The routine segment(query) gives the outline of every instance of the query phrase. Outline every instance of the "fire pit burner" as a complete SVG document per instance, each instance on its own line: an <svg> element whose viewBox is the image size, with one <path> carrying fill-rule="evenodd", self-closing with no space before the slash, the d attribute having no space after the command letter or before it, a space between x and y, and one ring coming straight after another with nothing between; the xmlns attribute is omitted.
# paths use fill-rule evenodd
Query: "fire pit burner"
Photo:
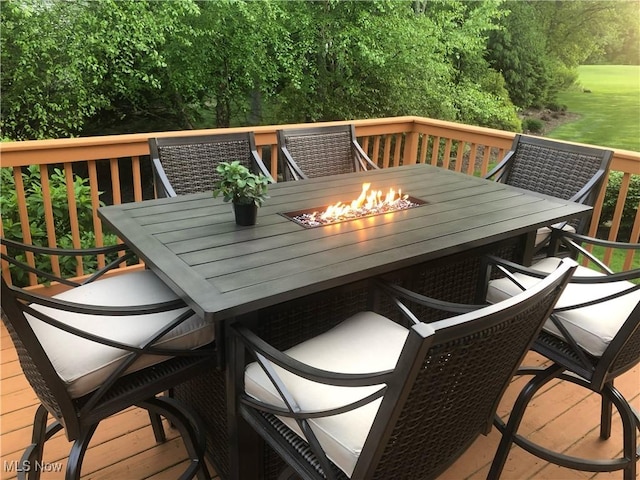
<svg viewBox="0 0 640 480"><path fill-rule="evenodd" d="M282 213L280 214L306 228L312 228L383 214L404 210L420 206L428 203L420 199L406 195L402 195L400 191L396 192L392 189L383 199L382 192L374 191L367 194L370 184L364 184L362 194L349 205L340 202L334 205Z"/></svg>

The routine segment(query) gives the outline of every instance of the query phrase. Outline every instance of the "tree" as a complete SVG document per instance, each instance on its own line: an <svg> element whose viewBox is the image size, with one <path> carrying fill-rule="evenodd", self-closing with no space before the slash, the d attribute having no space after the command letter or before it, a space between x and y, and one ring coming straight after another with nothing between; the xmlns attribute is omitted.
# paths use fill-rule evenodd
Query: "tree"
<svg viewBox="0 0 640 480"><path fill-rule="evenodd" d="M521 126L501 75L494 70L484 57L489 34L500 28L501 20L505 14L500 8L501 2L489 1L479 1L473 2L440 0L436 1L414 2L414 10L428 17L434 23L440 49L438 54L444 57L449 65L450 79L445 97L450 103L455 113L452 119L467 123L515 131L519 131Z"/></svg>
<svg viewBox="0 0 640 480"><path fill-rule="evenodd" d="M636 65L640 64L640 3L636 0L630 1L624 1L616 2L614 8L616 20L615 19L614 28L610 28L606 43L601 50L592 53L586 61L586 63L596 63L632 65Z"/></svg>
<svg viewBox="0 0 640 480"><path fill-rule="evenodd" d="M505 81L506 87L514 104L522 108L527 108L536 103L544 103L548 97L551 83L552 61L547 52L547 42L545 34L538 27L535 8L529 2L508 2L502 5L506 15L501 28L490 33L486 56L491 66L501 73Z"/></svg>
<svg viewBox="0 0 640 480"><path fill-rule="evenodd" d="M132 0L113 0L65 2L43 2L36 0L10 0L3 3L0 10L2 63L2 136L14 139L34 139L71 136L83 133L87 120L102 112L112 111L115 117L120 119L129 112L146 108L147 92L160 88L156 73L166 65L159 50L167 35L178 30L182 15L195 12L193 3L189 0L164 2L140 2Z"/></svg>
<svg viewBox="0 0 640 480"><path fill-rule="evenodd" d="M422 3L410 2L349 2L326 1L322 2L290 2L286 4L290 22L285 28L294 42L290 48L301 73L292 78L283 77L279 92L280 103L274 109L277 120L291 122L415 114L453 120L477 119L476 110L490 105L482 119L485 125L517 127L518 122L505 90L482 90L488 86L496 86L495 82L482 80L494 75L482 57L485 32L494 27L493 20L499 13L494 2L431 1ZM482 98L474 108L473 97ZM469 66L468 72L459 70L462 65Z"/></svg>
<svg viewBox="0 0 640 480"><path fill-rule="evenodd" d="M184 38L168 42L165 51L167 60L163 88L169 90L176 101L175 105L183 114L189 125L212 117L215 127L227 127L240 118L243 124L259 122L260 111L250 109L252 96L270 95L279 78L290 66L282 39L287 37L281 22L283 12L278 2L250 2L226 0L198 2L199 15L184 19L190 25L190 33ZM252 113L254 117L250 123L248 118Z"/></svg>
<svg viewBox="0 0 640 480"><path fill-rule="evenodd" d="M520 2L444 0L374 0L366 2L343 1L222 0L210 1L178 0L153 1L129 0L70 1L6 0L0 9L2 66L2 136L19 139L256 124L330 120L414 114L514 130L520 129L513 102L522 108L552 99L555 92L575 78L569 68L606 46L622 45L622 17L630 13L631 2Z"/></svg>
<svg viewBox="0 0 640 480"><path fill-rule="evenodd" d="M593 54L600 51L616 37L620 31L619 27L626 25L630 18L637 17L639 13L637 0L630 1L608 0L592 0L540 2L528 0L537 13L536 18L539 27L547 39L547 49L550 54L568 68L572 68L581 64Z"/></svg>
<svg viewBox="0 0 640 480"><path fill-rule="evenodd" d="M590 58L598 58L609 45L620 44L623 38L633 38L628 29L630 25L638 26L638 1L553 1L544 2L527 0L505 2L502 6L506 14L502 29L492 32L488 43L487 58L492 66L503 75L511 100L520 108L539 107L554 103L557 93L574 83L577 77L575 68Z"/></svg>

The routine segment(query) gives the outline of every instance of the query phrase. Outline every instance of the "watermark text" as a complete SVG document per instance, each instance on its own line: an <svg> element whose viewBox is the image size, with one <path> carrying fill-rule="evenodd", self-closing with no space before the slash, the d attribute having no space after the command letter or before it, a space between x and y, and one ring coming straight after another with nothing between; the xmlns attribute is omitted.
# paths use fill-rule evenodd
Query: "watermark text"
<svg viewBox="0 0 640 480"><path fill-rule="evenodd" d="M25 472L60 472L63 470L64 466L61 462L52 462L21 460L13 460L9 461L5 460L3 463L3 471L8 472Z"/></svg>

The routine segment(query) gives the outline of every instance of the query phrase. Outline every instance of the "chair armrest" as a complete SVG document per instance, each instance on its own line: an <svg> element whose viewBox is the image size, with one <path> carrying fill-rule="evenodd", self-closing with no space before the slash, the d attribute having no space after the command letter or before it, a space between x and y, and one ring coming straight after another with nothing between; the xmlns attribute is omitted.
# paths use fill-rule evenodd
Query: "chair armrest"
<svg viewBox="0 0 640 480"><path fill-rule="evenodd" d="M499 271L519 288L524 290L525 288L518 279L515 274L520 274L530 277L542 279L549 275L549 272L537 270L531 267L527 267L505 260L494 257L488 257L488 261L497 267ZM640 279L640 269L634 269L623 272L599 275L585 275L574 274L569 281L570 284L595 285L593 284L606 284L626 281L627 282ZM596 299L586 298L581 302L562 307L556 307L554 311L561 311L572 310L589 306L623 296L636 291L640 289L640 284L634 284L630 283L629 287L611 294L600 296Z"/></svg>
<svg viewBox="0 0 640 480"><path fill-rule="evenodd" d="M495 166L492 170L485 175L484 179L493 179L498 182L505 176L509 168L512 156L516 153L511 149L500 162L499 164Z"/></svg>
<svg viewBox="0 0 640 480"><path fill-rule="evenodd" d="M234 324L231 328L232 332L250 352L298 376L315 382L339 386L348 386L352 387L378 385L388 380L393 371L390 370L357 374L334 372L316 368L299 361L280 351L261 338L245 326Z"/></svg>
<svg viewBox="0 0 640 480"><path fill-rule="evenodd" d="M475 311L487 305L476 305L455 303L440 300L417 293L395 284L379 279L376 282L376 287L390 297L403 316L415 325L422 323L429 323L428 321L418 319L408 306L404 304L402 300L407 300L415 304L427 307L436 310L448 312L454 314L460 314Z"/></svg>
<svg viewBox="0 0 640 480"><path fill-rule="evenodd" d="M280 149L281 154L284 156L285 163L284 168L286 168L293 179L294 180L299 180L308 178L302 171L293 159L291 155L286 146L282 146Z"/></svg>
<svg viewBox="0 0 640 480"><path fill-rule="evenodd" d="M608 240L600 239L556 228L551 228L550 249L551 254L558 251L561 247L567 248L576 259L578 255L581 255L592 265L597 267L599 271L611 277L614 273L612 270L595 256L595 254L584 246L596 246L624 251L640 253L640 244L627 242L619 242ZM633 269L629 272L623 274L629 277L623 279L631 279L635 278Z"/></svg>
<svg viewBox="0 0 640 480"><path fill-rule="evenodd" d="M268 178L269 183L275 183L275 182L269 170L264 163L258 153L253 149L251 152L254 163L258 169L259 173Z"/></svg>
<svg viewBox="0 0 640 480"><path fill-rule="evenodd" d="M614 241L602 239L555 228L551 228L552 232L552 238L564 238L573 240L575 242L584 243L611 248L616 248L628 250L640 250L640 243L622 242Z"/></svg>
<svg viewBox="0 0 640 480"><path fill-rule="evenodd" d="M605 172L600 170L574 195L568 200L579 203L585 203L593 192L595 188L599 186L604 176Z"/></svg>
<svg viewBox="0 0 640 480"><path fill-rule="evenodd" d="M32 305L37 305L51 309L79 314L97 316L138 316L162 313L185 309L186 305L183 300L179 299L143 305L123 306L112 306L88 305L32 293L16 287L8 286L16 298L29 303L24 309L26 313L57 329L93 342L134 353L168 356L201 356L202 352L197 352L193 350L178 350L150 346L169 331L173 329L194 315L193 310L187 309L176 315L172 322L166 325L159 331L154 333L138 346L122 343L100 335L94 334L77 327L72 326L55 319L40 309L33 308Z"/></svg>
<svg viewBox="0 0 640 480"><path fill-rule="evenodd" d="M27 253L27 255L48 255L58 257L82 257L87 256L96 257L102 255L108 255L120 252L125 252L113 260L81 282L74 281L56 274L44 271L21 260L16 256L12 256L4 251L0 252L0 256L2 259L24 271L32 273L51 281L74 287L92 282L103 276L107 272L134 258L135 254L131 251L127 245L123 244L82 249L68 249L37 246L11 240L4 238L0 238L0 244L5 247Z"/></svg>
<svg viewBox="0 0 640 480"><path fill-rule="evenodd" d="M366 153L355 139L352 142L354 153L363 171L364 170L374 169L379 169L378 165L377 165L370 159Z"/></svg>
<svg viewBox="0 0 640 480"><path fill-rule="evenodd" d="M177 195L170 182L159 159L155 157L153 160L154 176L156 180L156 194L159 198L176 197Z"/></svg>

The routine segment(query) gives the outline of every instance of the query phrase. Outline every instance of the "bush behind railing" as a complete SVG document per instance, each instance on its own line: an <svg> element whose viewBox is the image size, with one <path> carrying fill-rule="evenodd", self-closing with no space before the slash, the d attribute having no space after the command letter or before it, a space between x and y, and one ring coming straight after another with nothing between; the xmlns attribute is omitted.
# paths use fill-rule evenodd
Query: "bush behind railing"
<svg viewBox="0 0 640 480"><path fill-rule="evenodd" d="M65 249L74 248L67 196L69 191L66 177L60 169L52 167L48 181L48 189L53 212L54 231L52 235L48 235L45 217L45 203L40 168L35 164L22 169L22 182L24 186L26 208L29 220L30 242L35 245L43 246L47 245ZM23 241L23 228L19 213L20 207L12 169L2 168L0 172L0 209L2 213L3 233L6 237L14 240ZM72 187L75 197L80 239L80 248L90 248L96 246L96 236L93 230L93 211L91 199L91 188L88 184L88 180L75 174ZM85 257L81 260L74 256L57 257L55 268L52 262L51 256L35 256L35 267L46 272L52 273L58 268L63 277L73 277L78 270L78 262L82 262L83 268L87 271L95 271L98 267L96 257ZM17 284L23 286L29 284L24 270L12 269L12 279ZM107 233L102 238L103 245L113 245L118 241L115 235ZM26 261L24 254L15 254L19 260ZM8 252L13 256L15 252Z"/></svg>
<svg viewBox="0 0 640 480"><path fill-rule="evenodd" d="M620 223L620 231L617 238L621 241L629 241L637 213L638 206L640 202L640 175L631 175L628 189ZM609 178L604 199L600 221L600 228L607 228L614 217L614 213L617 205L617 200L623 179L623 172L615 171L609 173Z"/></svg>

